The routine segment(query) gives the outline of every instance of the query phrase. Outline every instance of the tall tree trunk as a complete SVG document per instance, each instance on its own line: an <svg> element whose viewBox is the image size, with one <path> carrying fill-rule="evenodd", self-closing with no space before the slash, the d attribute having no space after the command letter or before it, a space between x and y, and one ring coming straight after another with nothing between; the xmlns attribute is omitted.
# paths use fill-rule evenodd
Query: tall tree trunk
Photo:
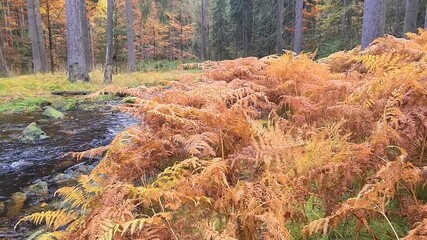
<svg viewBox="0 0 427 240"><path fill-rule="evenodd" d="M251 53L252 44L253 40L253 20L254 16L253 11L253 0L244 0L243 7L243 40L242 38L243 46L243 55L248 57Z"/></svg>
<svg viewBox="0 0 427 240"><path fill-rule="evenodd" d="M50 8L50 1L48 0L46 0L46 6L47 22L49 47L50 66L50 69L53 74L55 70L54 54L53 37L51 21Z"/></svg>
<svg viewBox="0 0 427 240"><path fill-rule="evenodd" d="M201 8L200 15L201 13L200 30L201 28L200 35L200 48L201 60L202 62L206 60L206 46L207 42L206 29L205 30L206 24L206 0L201 0Z"/></svg>
<svg viewBox="0 0 427 240"><path fill-rule="evenodd" d="M3 49L3 41L0 35L0 77L1 75L8 76L9 74L9 69L5 57Z"/></svg>
<svg viewBox="0 0 427 240"><path fill-rule="evenodd" d="M304 34L304 18L303 14L304 4L304 0L297 0L296 4L295 23L295 28L294 47L294 52L298 54L302 51Z"/></svg>
<svg viewBox="0 0 427 240"><path fill-rule="evenodd" d="M404 21L403 32L404 34L408 32L416 32L417 30L417 18L418 14L419 0L406 0L406 4L405 17Z"/></svg>
<svg viewBox="0 0 427 240"><path fill-rule="evenodd" d="M85 55L86 65L87 70L85 71L91 72L92 70L92 61L90 53L91 53L90 39L89 32L89 22L87 14L86 4L85 1L87 0L83 0L84 2L85 3L80 5L81 9L80 10L81 15L81 19L83 42L84 51Z"/></svg>
<svg viewBox="0 0 427 240"><path fill-rule="evenodd" d="M113 67L114 47L114 12L115 0L108 0L107 21L107 40L106 53L106 57L104 73L104 83L109 84L113 83L112 82Z"/></svg>
<svg viewBox="0 0 427 240"><path fill-rule="evenodd" d="M426 12L424 24L424 28L427 29L427 9L426 7Z"/></svg>
<svg viewBox="0 0 427 240"><path fill-rule="evenodd" d="M81 16L86 15L80 12L84 9L81 5L85 5L85 0L66 0L67 29L67 47L68 51L67 58L67 68L69 75L69 79L71 82L75 82L79 80L86 81L90 81L86 57L87 53L86 52L87 48L85 46L82 21L84 21Z"/></svg>
<svg viewBox="0 0 427 240"><path fill-rule="evenodd" d="M350 7L352 3L352 0L343 0L343 2L344 12L342 16L341 27L341 32L343 36L343 37L347 37L348 33L348 31L350 28L351 22L351 18L353 13L351 8Z"/></svg>
<svg viewBox="0 0 427 240"><path fill-rule="evenodd" d="M280 55L284 46L283 35L283 31L284 11L284 4L283 0L278 0L278 5L276 23L276 35L277 33L276 40L276 54Z"/></svg>
<svg viewBox="0 0 427 240"><path fill-rule="evenodd" d="M47 62L46 50L44 40L42 25L40 9L40 4L39 0L27 0L28 15L29 29L31 39L32 51L33 65L34 73L44 73L48 71Z"/></svg>
<svg viewBox="0 0 427 240"><path fill-rule="evenodd" d="M134 29L134 18L133 13L132 0L126 0L126 11L127 31L127 41L128 61L128 68L129 72L135 72L136 70L136 58L135 54Z"/></svg>
<svg viewBox="0 0 427 240"><path fill-rule="evenodd" d="M365 0L364 3L363 24L362 29L362 50L368 47L372 42L374 40L379 37L384 35L385 10L385 0Z"/></svg>

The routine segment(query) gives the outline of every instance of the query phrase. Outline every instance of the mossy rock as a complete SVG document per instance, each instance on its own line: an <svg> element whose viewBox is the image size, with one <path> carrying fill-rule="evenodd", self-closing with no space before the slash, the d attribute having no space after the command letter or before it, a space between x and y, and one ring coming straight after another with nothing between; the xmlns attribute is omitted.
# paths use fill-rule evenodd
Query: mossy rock
<svg viewBox="0 0 427 240"><path fill-rule="evenodd" d="M18 193L14 193L11 198L9 203L7 204L6 211L6 216L10 218L19 216L24 206L24 204L27 198L27 196L26 194L21 192L16 192Z"/></svg>
<svg viewBox="0 0 427 240"><path fill-rule="evenodd" d="M134 104L135 103L137 98L135 97L127 97L122 100L122 101L127 104Z"/></svg>
<svg viewBox="0 0 427 240"><path fill-rule="evenodd" d="M54 119L62 119L64 118L64 114L52 107L46 107L43 113L43 115Z"/></svg>
<svg viewBox="0 0 427 240"><path fill-rule="evenodd" d="M37 182L31 185L25 190L24 191L27 195L34 196L42 196L47 195L49 194L48 189L48 183L44 181L37 181Z"/></svg>
<svg viewBox="0 0 427 240"><path fill-rule="evenodd" d="M55 109L57 109L63 112L66 111L72 110L76 108L76 104L75 101L65 100L61 100L53 102L52 107Z"/></svg>
<svg viewBox="0 0 427 240"><path fill-rule="evenodd" d="M34 122L30 124L23 130L22 137L21 137L23 140L32 141L40 140L45 139L50 137Z"/></svg>

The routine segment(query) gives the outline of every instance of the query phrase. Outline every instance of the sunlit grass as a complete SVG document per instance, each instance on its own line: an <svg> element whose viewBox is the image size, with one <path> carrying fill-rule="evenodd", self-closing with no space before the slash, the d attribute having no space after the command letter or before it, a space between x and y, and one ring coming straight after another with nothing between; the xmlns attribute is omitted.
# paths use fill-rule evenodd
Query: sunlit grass
<svg viewBox="0 0 427 240"><path fill-rule="evenodd" d="M62 73L38 75L27 75L4 78L0 78L0 112L11 111L34 111L42 103L50 99L57 98L50 93L53 91L98 91L106 86L103 82L103 73L98 70L91 73L91 82L87 83L79 82L74 84L68 81L66 73ZM174 71L150 72L123 73L113 76L113 84L124 87L134 87L142 85L164 85L169 82L178 80L187 76L192 76L197 77L200 71L184 71L172 70Z"/></svg>

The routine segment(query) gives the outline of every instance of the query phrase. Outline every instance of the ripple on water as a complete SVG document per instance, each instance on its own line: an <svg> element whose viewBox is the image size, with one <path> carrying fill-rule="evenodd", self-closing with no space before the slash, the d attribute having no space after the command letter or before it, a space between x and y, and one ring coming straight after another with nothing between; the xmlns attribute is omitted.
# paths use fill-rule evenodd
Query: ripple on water
<svg viewBox="0 0 427 240"><path fill-rule="evenodd" d="M51 121L44 117L40 112L33 113L5 115L0 114L0 202L2 197L6 197L26 186L36 179L58 172L66 170L61 168L61 162L68 160L63 158L64 154L74 151L82 151L109 144L117 133L121 132L128 127L137 123L137 120L123 113L113 112L105 110L74 110L66 113L66 117L62 120L56 121ZM32 122L36 122L51 138L42 141L25 143L21 141L17 138L26 126Z"/></svg>

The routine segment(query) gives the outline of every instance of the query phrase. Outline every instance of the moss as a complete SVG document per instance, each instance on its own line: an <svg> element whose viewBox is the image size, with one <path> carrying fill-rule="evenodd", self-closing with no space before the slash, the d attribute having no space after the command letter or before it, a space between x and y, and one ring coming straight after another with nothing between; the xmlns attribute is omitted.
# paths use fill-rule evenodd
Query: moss
<svg viewBox="0 0 427 240"><path fill-rule="evenodd" d="M5 112L32 112L40 109L42 106L49 105L50 103L49 99L42 97L35 97L33 98L16 99L8 102L0 103L0 113Z"/></svg>

